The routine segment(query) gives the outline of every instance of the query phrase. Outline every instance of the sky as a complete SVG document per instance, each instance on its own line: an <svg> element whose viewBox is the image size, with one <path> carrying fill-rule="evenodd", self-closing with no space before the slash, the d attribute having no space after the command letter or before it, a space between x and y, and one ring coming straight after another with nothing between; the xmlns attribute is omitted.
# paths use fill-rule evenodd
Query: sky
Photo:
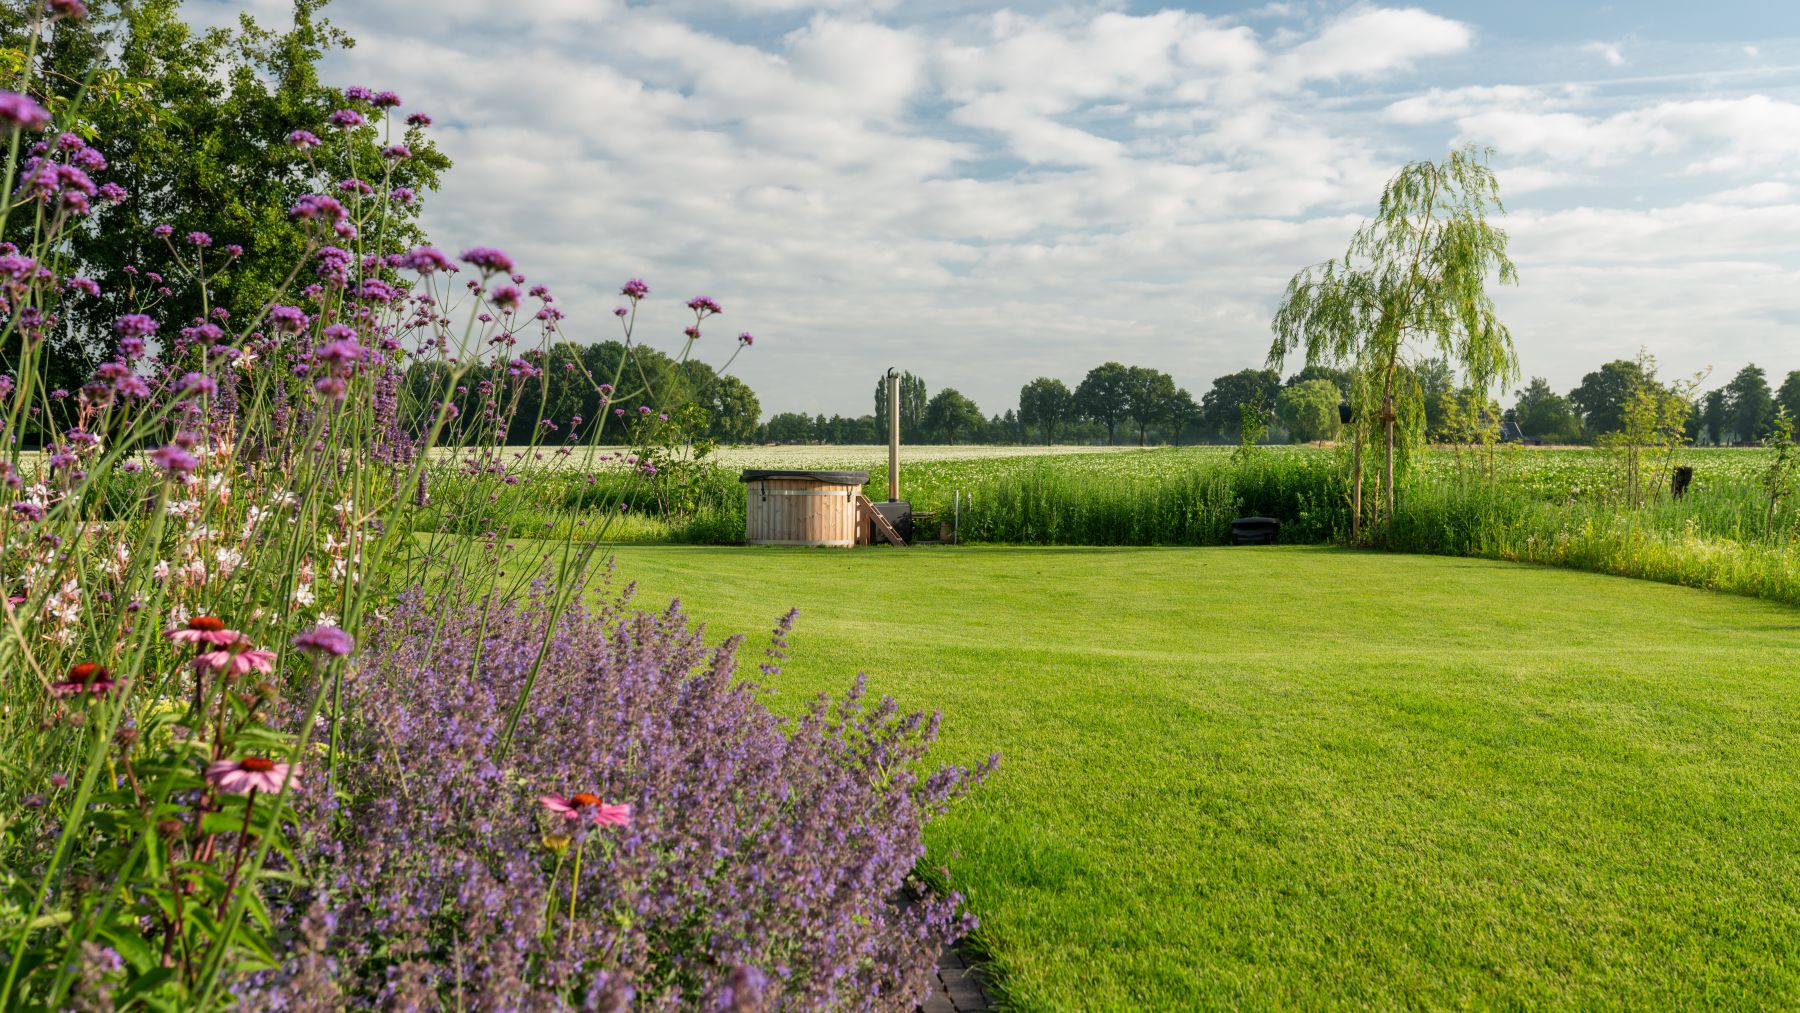
<svg viewBox="0 0 1800 1013"><path fill-rule="evenodd" d="M1495 290L1525 372L1566 391L1602 362L1648 350L1671 378L1712 368L1711 387L1753 361L1779 383L1800 354L1800 4L1741 2L1430 2L1412 6L1298 0L1282 3L953 3L948 0L436 0L338 0L325 11L358 45L327 58L325 80L398 91L456 164L423 217L439 247L501 246L568 311L566 336L585 343L617 336L617 288L634 276L651 284L637 336L671 352L679 345L687 297L708 294L726 310L706 327L697 355L722 363L742 330L757 341L732 369L758 392L765 412L868 414L877 378L891 364L971 396L988 415L1016 406L1020 386L1044 374L1073 385L1105 359L1164 369L1198 398L1217 376L1264 363L1271 317L1292 274L1340 253L1399 167L1471 143L1493 148L1520 285ZM283 22L286 0L188 0L194 20Z"/></svg>

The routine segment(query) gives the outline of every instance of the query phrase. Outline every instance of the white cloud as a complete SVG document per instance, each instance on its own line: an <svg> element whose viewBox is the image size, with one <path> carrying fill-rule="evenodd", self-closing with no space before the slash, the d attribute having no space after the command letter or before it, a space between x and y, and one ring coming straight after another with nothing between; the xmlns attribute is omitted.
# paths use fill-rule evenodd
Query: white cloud
<svg viewBox="0 0 1800 1013"><path fill-rule="evenodd" d="M1597 55L1611 67L1621 67L1626 65L1627 61L1623 54L1621 45L1617 43L1593 42L1582 47L1584 51Z"/></svg>
<svg viewBox="0 0 1800 1013"><path fill-rule="evenodd" d="M1001 412L1032 375L1075 379L1103 357L1160 366L1199 395L1214 377L1263 360L1273 304L1294 270L1339 253L1397 166L1467 140L1493 144L1524 286L1501 295L1528 369L1567 386L1595 364L1647 345L1683 369L1682 341L1739 359L1776 347L1796 313L1792 235L1800 228L1800 200L1787 174L1800 151L1800 105L1765 96L1512 83L1533 68L1485 65L1474 27L1419 9L1360 6L1310 25L1300 4L1220 18L1173 10L1144 14L1027 1L1007 12L916 18L914 3L735 0L731 5L522 0L499 22L486 0L444 0L425 21L399 0L368 0L332 12L360 41L328 67L328 79L394 88L438 119L437 138L458 165L427 204L426 223L441 246L500 245L557 292L575 339L609 338L617 284L641 274L655 287L643 334L677 334L680 299L705 291L727 306L719 334L752 329L761 339L740 365L768 409L865 413L874 375L895 361ZM227 5L196 0L210 17ZM1457 87L1436 71L1454 65Z"/></svg>
<svg viewBox="0 0 1800 1013"><path fill-rule="evenodd" d="M1412 67L1418 60L1461 52L1471 46L1474 36L1470 26L1417 8L1364 8L1357 8L1327 25L1317 36L1290 49L1280 61L1280 74L1292 81L1368 77Z"/></svg>

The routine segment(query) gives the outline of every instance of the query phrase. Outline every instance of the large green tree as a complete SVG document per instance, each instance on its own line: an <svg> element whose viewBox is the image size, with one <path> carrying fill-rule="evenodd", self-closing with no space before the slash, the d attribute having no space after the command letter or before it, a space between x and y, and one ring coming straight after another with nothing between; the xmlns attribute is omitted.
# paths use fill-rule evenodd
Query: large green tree
<svg viewBox="0 0 1800 1013"><path fill-rule="evenodd" d="M944 388L930 399L927 409L927 428L934 438L950 444L956 443L958 436L965 436L979 432L987 421L973 401L953 388Z"/></svg>
<svg viewBox="0 0 1800 1013"><path fill-rule="evenodd" d="M1335 438L1341 425L1339 407L1343 395L1337 384L1329 379L1320 378L1308 380L1282 389L1276 398L1274 414L1293 442L1310 442Z"/></svg>
<svg viewBox="0 0 1800 1013"><path fill-rule="evenodd" d="M1113 443L1117 423L1126 418L1128 368L1116 361L1108 361L1090 370L1075 390L1074 397L1076 408L1082 417L1104 425L1109 445Z"/></svg>
<svg viewBox="0 0 1800 1013"><path fill-rule="evenodd" d="M1614 360L1585 375L1582 381L1567 397L1581 415L1584 431L1591 437L1621 430L1624 426L1626 405L1636 390L1647 381L1642 365L1634 360Z"/></svg>
<svg viewBox="0 0 1800 1013"><path fill-rule="evenodd" d="M1742 368L1724 388L1728 423L1737 440L1755 442L1763 440L1774 428L1776 404L1763 370L1752 363Z"/></svg>
<svg viewBox="0 0 1800 1013"><path fill-rule="evenodd" d="M1779 407L1785 410L1790 419L1800 419L1800 370L1788 372L1775 397L1776 401Z"/></svg>
<svg viewBox="0 0 1800 1013"><path fill-rule="evenodd" d="M899 378L899 405L900 437L907 442L919 442L926 437L927 386L922 379L909 372L903 372ZM878 380L875 392L874 415L881 442L886 442L889 432L889 404L888 381L885 376Z"/></svg>
<svg viewBox="0 0 1800 1013"><path fill-rule="evenodd" d="M978 434L986 423L980 408L956 387L946 387L932 395L931 402L925 409L925 428L944 443L955 443L958 435Z"/></svg>
<svg viewBox="0 0 1800 1013"><path fill-rule="evenodd" d="M1203 431L1221 439L1238 440L1242 434L1244 406L1259 406L1265 412L1274 409L1280 382L1279 373L1272 369L1245 369L1215 379L1211 388L1200 400L1200 423Z"/></svg>
<svg viewBox="0 0 1800 1013"><path fill-rule="evenodd" d="M1137 426L1140 447L1145 444L1148 426L1165 420L1174 406L1176 387L1172 377L1166 373L1152 368L1132 366L1127 369L1123 392L1125 413Z"/></svg>
<svg viewBox="0 0 1800 1013"><path fill-rule="evenodd" d="M1370 423L1380 424L1384 475L1380 511L1391 517L1396 463L1396 443L1406 366L1415 349L1446 357L1479 389L1513 380L1518 368L1512 338L1487 290L1490 282L1517 283L1516 269L1507 254L1507 235L1487 219L1505 213L1487 156L1470 147L1452 153L1441 162L1415 162L1404 167L1385 187L1374 219L1360 227L1343 256L1294 276L1272 323L1271 366L1279 368L1289 354L1304 349L1307 364L1346 365L1353 373L1352 398L1357 410L1353 464L1353 533L1359 535L1364 517L1361 449Z"/></svg>
<svg viewBox="0 0 1800 1013"><path fill-rule="evenodd" d="M1513 419L1523 436L1551 443L1571 443L1580 437L1580 426L1569 400L1555 392L1545 378L1533 376L1525 387L1515 391L1516 400L1513 412Z"/></svg>
<svg viewBox="0 0 1800 1013"><path fill-rule="evenodd" d="M1046 445L1053 443L1055 431L1072 417L1074 410L1074 395L1061 380L1048 377L1038 377L1021 388L1018 417L1023 426L1040 429Z"/></svg>
<svg viewBox="0 0 1800 1013"><path fill-rule="evenodd" d="M745 443L754 439L761 413L759 400L750 386L737 377L727 375L716 378L709 391L702 394L701 403L706 410L708 421L708 435L722 442L731 443ZM833 436L842 430L834 426ZM833 442L851 442L846 439Z"/></svg>
<svg viewBox="0 0 1800 1013"><path fill-rule="evenodd" d="M355 129L346 155L308 155L285 141L293 130L323 131L329 113L348 104L342 90L321 83L316 67L329 50L352 47L354 41L319 15L327 0L293 0L291 28L272 32L243 14L234 28L199 31L185 21L180 0L88 0L89 17L56 21L39 53L32 83L40 98L104 155L109 165L97 177L123 186L131 197L69 233L69 251L80 272L98 282L104 295L68 314L51 360L62 386L81 378L110 350L110 319L134 308L132 268L177 276L164 241L151 235L153 225L171 224L178 238L193 230L210 234L215 255L231 244L247 251L211 283L212 303L243 319L277 291L306 250L306 239L287 213L297 199L326 181L356 178L386 192L401 188L420 194L435 188L449 162L418 127L403 124L404 108L374 126ZM379 232L359 239L363 252L392 251L422 240L416 200L387 202L390 212ZM34 0L15 0L0 6L0 50L13 69L22 66ZM196 287L176 282L156 310L166 325L182 325L202 310ZM383 147L403 143L411 157L383 158ZM28 223L18 216L8 222L8 239Z"/></svg>

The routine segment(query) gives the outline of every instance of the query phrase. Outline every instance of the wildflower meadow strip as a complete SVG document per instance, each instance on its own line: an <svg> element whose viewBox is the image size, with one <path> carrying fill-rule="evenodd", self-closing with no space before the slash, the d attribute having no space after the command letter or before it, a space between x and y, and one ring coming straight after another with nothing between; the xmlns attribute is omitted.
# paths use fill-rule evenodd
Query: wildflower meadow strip
<svg viewBox="0 0 1800 1013"><path fill-rule="evenodd" d="M553 520L572 536L524 555L483 520L531 496L542 456L625 467L624 501L656 473L644 447L602 452L605 427L668 414L624 373L587 379L611 411L595 419L537 420L556 446L499 447L562 322L553 296L491 246L455 255L396 241L399 211L419 198L392 180L432 122L392 93L355 86L317 128L269 139L311 186L290 208L304 241L283 289L246 319L234 319L212 296L251 251L215 244L206 231L154 228L151 260L125 268L121 291L104 293L69 260L69 229L105 227L107 208L134 198L106 175L104 147L63 130L32 96L34 57L46 29L86 11L74 0L39 5L17 91L0 91L0 121L9 129L0 251L0 587L0 1008L227 1007L326 972L343 990L324 1006L385 1004L397 993L463 1006L471 988L555 1007L641 990L666 1006L702 995L805 994L856 980L908 995L917 955L889 939L903 925L918 949L953 927L952 899L932 897L926 916L898 923L880 914L917 856L915 816L948 799L958 778L907 795L918 808L901 812L883 782L856 796L859 753L756 740L780 765L757 785L769 798L805 797L817 778L893 817L878 863L852 850L822 851L809 870L839 891L808 913L856 924L771 922L765 945L727 952L704 941L712 920L742 917L661 893L655 931L628 931L633 917L601 884L654 882L706 854L671 814L706 781L705 767L651 767L544 724L539 682L573 723L587 713L572 692L614 693L621 668L570 668L576 657L611 657L612 638L579 608L595 551L618 509ZM374 868L456 869L473 889L478 863L540 859L553 829L578 841L570 867L504 898L440 893L433 917L344 962L312 942L338 939L336 925L386 932L360 905L391 903L428 880L359 878L345 861L406 828L379 823L382 812L421 814L433 797L464 799L489 851L414 836L415 852ZM102 294L126 308L111 319L113 354L78 391L44 389L45 340ZM604 620L661 662L629 669L641 693L689 694L696 646L674 618L636 621L616 606ZM542 933L549 899L563 912L559 949L531 950L514 977L481 969L462 914L480 913L490 934ZM416 693L424 671L447 693L494 686L475 727L443 726L445 700ZM749 693L718 688L692 705L718 704L755 735L782 734ZM719 896L752 888L764 865L704 862ZM721 305L697 296L681 347L685 359ZM629 349L648 284L625 283L620 318ZM824 718L788 730L795 738L850 734ZM765 806L741 832L770 831L782 814ZM745 749L720 741L716 761L730 766ZM435 461L446 461L460 480L433 484ZM433 754L430 735L467 736ZM580 951L600 938L619 940L620 950ZM457 760L424 771L419 754ZM919 754L896 745L888 752L904 765ZM818 939L866 940L807 950Z"/></svg>

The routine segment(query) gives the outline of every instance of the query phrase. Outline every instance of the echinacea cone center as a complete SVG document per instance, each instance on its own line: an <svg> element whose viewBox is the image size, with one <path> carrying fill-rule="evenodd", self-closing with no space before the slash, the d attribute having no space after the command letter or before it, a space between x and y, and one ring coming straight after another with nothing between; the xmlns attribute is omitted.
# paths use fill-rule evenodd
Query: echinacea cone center
<svg viewBox="0 0 1800 1013"><path fill-rule="evenodd" d="M572 805L577 806L598 806L601 800L594 794L584 792L573 795L569 800Z"/></svg>
<svg viewBox="0 0 1800 1013"><path fill-rule="evenodd" d="M106 668L96 663L82 663L74 666L69 670L68 677L69 681L84 684L88 684L109 678L110 674Z"/></svg>
<svg viewBox="0 0 1800 1013"><path fill-rule="evenodd" d="M221 619L210 616L197 616L190 619L187 623L187 629L205 632L218 632L225 629L225 624Z"/></svg>
<svg viewBox="0 0 1800 1013"><path fill-rule="evenodd" d="M260 773L272 770L275 763L270 759L259 757L246 757L239 761L240 768L246 771Z"/></svg>

